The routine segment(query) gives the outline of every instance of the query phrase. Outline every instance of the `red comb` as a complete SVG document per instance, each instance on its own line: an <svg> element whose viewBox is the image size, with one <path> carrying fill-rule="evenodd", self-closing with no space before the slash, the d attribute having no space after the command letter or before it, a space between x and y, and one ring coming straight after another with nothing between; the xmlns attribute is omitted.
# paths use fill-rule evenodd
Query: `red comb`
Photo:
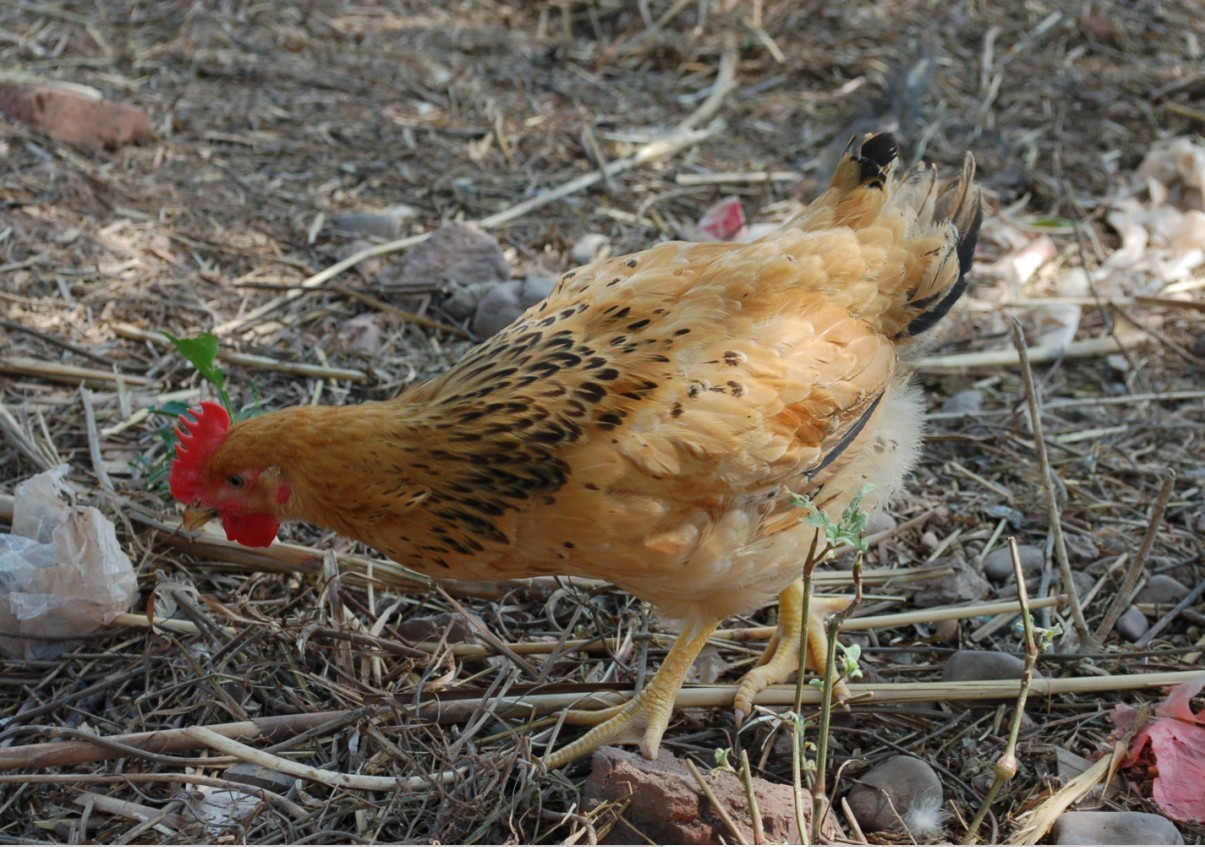
<svg viewBox="0 0 1205 847"><path fill-rule="evenodd" d="M229 430L230 418L227 412L220 404L212 402L202 402L200 411L190 410L179 418L180 424L175 431L179 441L175 447L177 456L173 463L169 485L172 495L185 504L195 503L199 496L204 474L203 466L223 442ZM189 414L196 420L188 420Z"/></svg>

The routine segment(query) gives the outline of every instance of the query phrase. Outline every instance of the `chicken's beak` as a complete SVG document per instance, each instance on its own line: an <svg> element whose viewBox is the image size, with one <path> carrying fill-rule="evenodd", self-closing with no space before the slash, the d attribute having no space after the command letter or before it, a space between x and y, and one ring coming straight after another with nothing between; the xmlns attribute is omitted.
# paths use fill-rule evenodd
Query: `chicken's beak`
<svg viewBox="0 0 1205 847"><path fill-rule="evenodd" d="M190 532L195 532L199 530L206 524L220 515L216 509L206 508L194 505L186 507L183 517L183 525L186 530Z"/></svg>

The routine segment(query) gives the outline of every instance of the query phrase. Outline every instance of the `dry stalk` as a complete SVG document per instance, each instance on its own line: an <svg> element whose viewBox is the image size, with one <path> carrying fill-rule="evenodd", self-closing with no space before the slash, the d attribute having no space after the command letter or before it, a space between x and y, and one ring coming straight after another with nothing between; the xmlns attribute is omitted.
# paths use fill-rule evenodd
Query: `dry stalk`
<svg viewBox="0 0 1205 847"><path fill-rule="evenodd" d="M128 784L169 785L176 783L202 785L245 794L257 798L296 821L302 821L310 817L310 813L302 807L277 793L240 782L188 772L165 772L147 773L125 772L116 774L72 773L37 774L0 774L0 785L55 784L70 786L97 784L120 786Z"/></svg>
<svg viewBox="0 0 1205 847"><path fill-rule="evenodd" d="M265 356L246 354L219 347L218 358L224 362L249 368L283 373L310 378L340 380L352 382L369 382L370 378L368 374L358 370L284 361ZM169 347L170 341L161 333L148 331L138 327L120 322L116 322L110 325L115 334L123 337L147 342L162 347Z"/></svg>
<svg viewBox="0 0 1205 847"><path fill-rule="evenodd" d="M1120 586L1096 630L1095 639L1103 642L1128 604L1153 547L1165 510L1173 489L1176 475L1173 469L1168 468L1165 472L1163 481L1150 515L1145 533L1137 553L1131 561Z"/></svg>
<svg viewBox="0 0 1205 847"><path fill-rule="evenodd" d="M1019 321L1014 318L1012 328L1014 341L1026 395L1027 404L1033 430L1034 446L1046 495L1048 515L1056 560L1059 565L1063 588L1068 598L1073 625L1084 649L1092 649L1095 642L1086 624L1073 578L1063 533L1053 473L1047 452L1039 398L1031 367L1023 330Z"/></svg>
<svg viewBox="0 0 1205 847"><path fill-rule="evenodd" d="M1025 355L1031 363L1040 363L1077 358L1090 358L1106 355L1146 343L1149 339L1141 333L1124 333L1117 337L1110 336L1074 341L1064 346L1053 345L1025 348ZM958 371L970 368L997 368L1019 365L1021 355L1015 351L991 351L929 356L919 361L918 370L929 373L949 371Z"/></svg>
<svg viewBox="0 0 1205 847"><path fill-rule="evenodd" d="M755 789L752 782L752 775L747 750L741 749L741 767L740 774L746 794L753 831L753 844L765 844L765 834Z"/></svg>
<svg viewBox="0 0 1205 847"><path fill-rule="evenodd" d="M969 826L965 838L966 843L974 842L978 830L1003 786L1015 776L1017 771L1016 746L1039 650L1034 635L1034 630L1023 570L1015 537L1010 537L1008 542L1018 593L1017 599L1021 609L1021 619L1024 631L1024 668L1020 681L1016 705L1005 750L996 764L994 770L994 780L976 815Z"/></svg>
<svg viewBox="0 0 1205 847"><path fill-rule="evenodd" d="M0 373L10 373L77 385L81 383L109 386L119 380L132 385L150 385L153 381L145 377L126 374L119 374L112 370L104 370L85 368L54 362L49 362L18 356L0 356Z"/></svg>
<svg viewBox="0 0 1205 847"><path fill-rule="evenodd" d="M737 844L745 845L749 844L737 824L732 818L725 807L718 801L710 787L704 779L691 759L687 758L685 762L687 768L715 812L721 819Z"/></svg>
<svg viewBox="0 0 1205 847"><path fill-rule="evenodd" d="M860 550L856 556L853 569L854 599L843 609L834 613L826 624L827 652L821 692L816 764L816 777L813 788L812 838L815 843L820 844L822 823L827 814L829 801L826 782L827 778L827 760L834 688L844 675L844 670L838 671L836 659L839 631L843 622L849 617L862 600L862 584L860 579L863 556Z"/></svg>
<svg viewBox="0 0 1205 847"><path fill-rule="evenodd" d="M792 755L792 772L793 804L798 832L802 845L810 844L804 811L805 805L804 790L802 784L803 756L802 751L803 740L802 736L803 720L797 711L791 725Z"/></svg>
<svg viewBox="0 0 1205 847"><path fill-rule="evenodd" d="M371 791L394 791L398 790L419 791L454 782L468 772L467 767L421 776L404 778L372 776L342 773L313 767L258 750L205 727L188 727L182 731L199 743L240 759L272 770L335 787Z"/></svg>

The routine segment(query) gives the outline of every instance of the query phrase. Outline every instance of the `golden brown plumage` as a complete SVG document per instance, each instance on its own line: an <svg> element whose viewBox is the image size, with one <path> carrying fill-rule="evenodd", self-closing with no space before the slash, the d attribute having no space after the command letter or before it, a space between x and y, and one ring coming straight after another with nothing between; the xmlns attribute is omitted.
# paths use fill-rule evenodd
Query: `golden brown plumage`
<svg viewBox="0 0 1205 847"><path fill-rule="evenodd" d="M226 434L198 436L180 453L172 491L189 505L222 514L229 535L255 543L269 543L279 520L307 520L364 542L399 562L439 578L502 579L552 573L606 579L685 623L684 632L654 681L619 714L549 760L555 766L645 724L644 753L655 755L673 697L696 654L720 620L791 592L815 529L800 523L784 492L805 492L834 515L866 481L879 503L898 487L917 454L922 417L919 401L906 387L916 337L944 315L964 287L981 214L969 156L960 179L938 196L930 170L896 183L891 174L897 151L890 135L869 136L839 167L829 190L780 231L749 244L663 243L641 253L599 261L564 275L551 295L446 372L386 403L285 409L233 425ZM221 431L213 421L186 426ZM789 663L781 657L769 677Z"/></svg>

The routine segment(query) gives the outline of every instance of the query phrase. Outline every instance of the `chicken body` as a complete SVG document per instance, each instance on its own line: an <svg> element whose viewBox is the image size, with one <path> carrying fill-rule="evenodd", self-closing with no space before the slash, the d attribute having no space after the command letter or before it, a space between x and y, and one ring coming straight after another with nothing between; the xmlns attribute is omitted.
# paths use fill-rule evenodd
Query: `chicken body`
<svg viewBox="0 0 1205 847"><path fill-rule="evenodd" d="M558 764L646 723L644 750L653 756L681 678L714 627L726 617L766 604L796 580L816 528L802 524L786 492L805 493L835 518L864 483L875 485L870 499L880 503L896 490L917 455L923 416L918 398L906 385L917 336L940 318L964 286L980 214L969 163L960 180L938 199L929 175L892 186L893 141L883 135L869 137L839 168L831 188L783 230L749 244L664 243L641 253L600 261L564 275L551 295L443 375L409 389L392 402L286 409L235 424L202 460L203 489L181 499L223 514L229 534L249 512L316 523L366 543L393 559L435 577L502 579L553 573L606 579L684 623L684 632L645 705L618 716L551 761Z"/></svg>

